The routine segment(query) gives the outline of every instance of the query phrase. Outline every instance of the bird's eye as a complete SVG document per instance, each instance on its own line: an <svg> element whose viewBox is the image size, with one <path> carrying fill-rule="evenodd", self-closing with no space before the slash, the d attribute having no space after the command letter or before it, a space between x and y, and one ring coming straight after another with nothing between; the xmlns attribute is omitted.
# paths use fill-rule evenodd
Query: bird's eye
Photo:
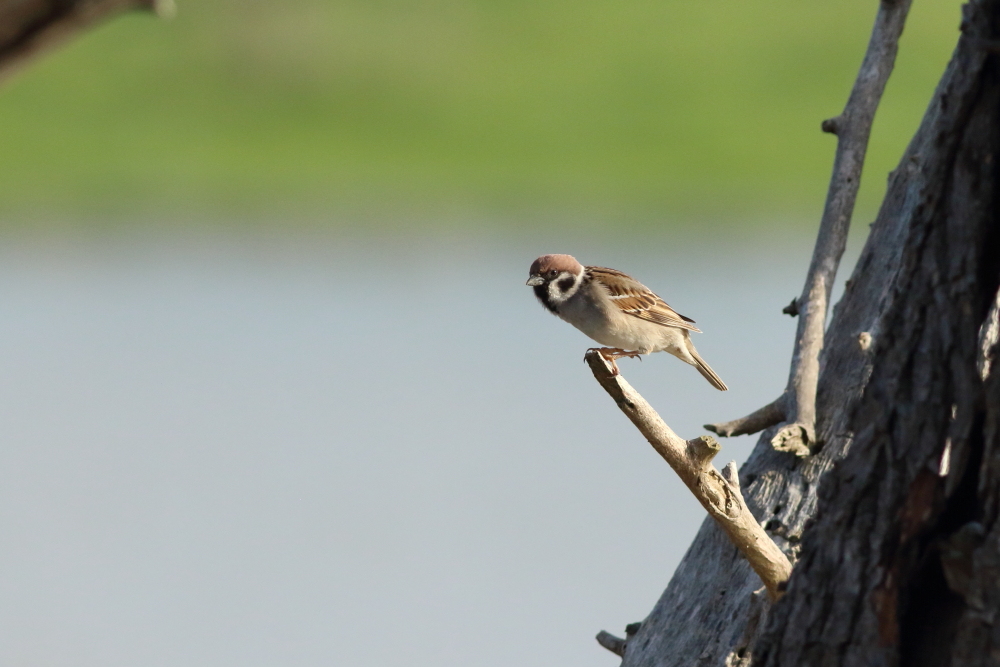
<svg viewBox="0 0 1000 667"><path fill-rule="evenodd" d="M558 275L558 271L553 269L548 272L549 277L552 278L556 277Z"/></svg>

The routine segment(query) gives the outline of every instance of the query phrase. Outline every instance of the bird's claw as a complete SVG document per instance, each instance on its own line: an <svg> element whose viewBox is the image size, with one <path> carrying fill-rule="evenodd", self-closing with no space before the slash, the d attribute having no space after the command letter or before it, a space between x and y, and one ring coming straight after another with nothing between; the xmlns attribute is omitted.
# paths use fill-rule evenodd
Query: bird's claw
<svg viewBox="0 0 1000 667"><path fill-rule="evenodd" d="M589 348L586 353L597 352L604 360L610 364L612 372L612 376L617 376L621 374L616 362L616 359L625 357L642 359L639 352L623 350L619 348Z"/></svg>

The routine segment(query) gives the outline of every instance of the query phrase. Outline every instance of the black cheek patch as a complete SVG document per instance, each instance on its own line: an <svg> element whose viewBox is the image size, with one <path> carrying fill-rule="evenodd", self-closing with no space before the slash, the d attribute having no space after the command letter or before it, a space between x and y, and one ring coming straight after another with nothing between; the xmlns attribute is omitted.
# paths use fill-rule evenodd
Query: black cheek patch
<svg viewBox="0 0 1000 667"><path fill-rule="evenodd" d="M559 289L562 293L566 293L572 288L576 281L575 277L569 276L558 281L557 285Z"/></svg>

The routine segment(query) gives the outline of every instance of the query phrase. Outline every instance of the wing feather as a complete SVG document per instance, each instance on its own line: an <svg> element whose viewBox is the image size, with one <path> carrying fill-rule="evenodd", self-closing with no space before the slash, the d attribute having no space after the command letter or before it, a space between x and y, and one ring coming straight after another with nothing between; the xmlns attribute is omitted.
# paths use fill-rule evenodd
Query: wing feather
<svg viewBox="0 0 1000 667"><path fill-rule="evenodd" d="M625 314L660 325L684 329L694 332L701 332L693 325L695 321L676 312L658 296L646 287L626 274L616 270L603 267L586 267L604 288L612 302Z"/></svg>

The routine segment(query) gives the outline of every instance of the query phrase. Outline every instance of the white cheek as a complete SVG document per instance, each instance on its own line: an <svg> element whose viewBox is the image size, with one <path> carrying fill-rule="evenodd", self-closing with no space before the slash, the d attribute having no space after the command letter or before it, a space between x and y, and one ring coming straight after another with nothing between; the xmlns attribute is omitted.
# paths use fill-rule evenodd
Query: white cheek
<svg viewBox="0 0 1000 667"><path fill-rule="evenodd" d="M548 295L551 303L559 303L566 297L559 291L558 284L558 280L551 280L547 287L548 291Z"/></svg>
<svg viewBox="0 0 1000 667"><path fill-rule="evenodd" d="M582 274L575 275L568 272L564 272L550 281L547 288L550 302L556 304L565 302L577 292L582 284ZM573 278L574 282L565 292L561 291L559 284L567 278Z"/></svg>

